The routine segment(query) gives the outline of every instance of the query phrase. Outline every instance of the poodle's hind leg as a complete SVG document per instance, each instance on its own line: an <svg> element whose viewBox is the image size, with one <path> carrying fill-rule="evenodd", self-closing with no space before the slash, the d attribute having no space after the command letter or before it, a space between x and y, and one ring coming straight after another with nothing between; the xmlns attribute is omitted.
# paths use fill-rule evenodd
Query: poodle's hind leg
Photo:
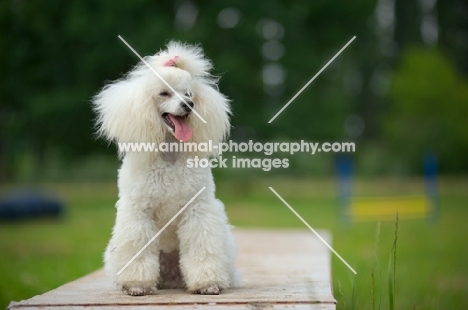
<svg viewBox="0 0 468 310"><path fill-rule="evenodd" d="M135 296L151 294L154 294L157 288L160 269L159 262L159 253L158 240L155 240L143 251L124 269L122 269L149 241L158 231L152 219L145 211L127 208L118 207L116 222L113 231L112 237L107 247L104 258L105 262L105 268L108 274L124 293Z"/></svg>

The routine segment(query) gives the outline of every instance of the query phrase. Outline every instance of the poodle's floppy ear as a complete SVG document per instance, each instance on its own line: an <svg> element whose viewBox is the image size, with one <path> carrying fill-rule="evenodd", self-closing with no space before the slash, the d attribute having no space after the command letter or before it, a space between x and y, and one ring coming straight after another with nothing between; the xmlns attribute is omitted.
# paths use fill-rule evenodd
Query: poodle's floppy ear
<svg viewBox="0 0 468 310"><path fill-rule="evenodd" d="M210 76L210 71L213 67L211 62L204 57L203 50L199 46L189 45L174 41L171 41L167 46L166 50L161 51L157 56L156 65L161 66L173 66L189 72L194 78L202 78Z"/></svg>
<svg viewBox="0 0 468 310"><path fill-rule="evenodd" d="M205 124L198 116L193 113L190 115L192 127L194 132L191 141L198 143L207 143L210 139L214 145L217 145L226 139L229 134L230 128L229 115L231 114L229 100L221 93L211 85L203 82L199 82L194 85L193 91L195 95L194 102L194 108L206 122Z"/></svg>
<svg viewBox="0 0 468 310"><path fill-rule="evenodd" d="M97 115L97 132L99 136L105 136L109 141L124 142L154 142L158 143L160 138L164 136L162 132L162 126L156 123L159 118L155 117L156 110L153 104L151 104L152 98L148 84L152 80L147 78L147 73L138 70L138 68L122 79L105 86L93 99L93 107Z"/></svg>

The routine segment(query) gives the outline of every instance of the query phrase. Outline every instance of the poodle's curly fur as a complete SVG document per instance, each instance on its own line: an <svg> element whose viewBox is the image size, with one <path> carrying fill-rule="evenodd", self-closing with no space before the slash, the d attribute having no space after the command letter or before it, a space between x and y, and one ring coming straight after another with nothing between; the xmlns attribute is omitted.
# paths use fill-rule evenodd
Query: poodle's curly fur
<svg viewBox="0 0 468 310"><path fill-rule="evenodd" d="M218 294L220 290L239 285L240 281L235 266L236 246L222 202L215 198L215 186L210 168L187 168L187 159L195 156L206 157L217 155L195 151L189 152L121 152L122 165L118 173L119 198L116 204L117 214L112 236L104 255L105 268L108 274L124 293L131 295L142 295L155 293L158 288L186 287L188 291L206 294ZM210 74L213 65L204 55L200 47L170 41L165 50L144 59L184 100L172 92L163 81L142 62L121 79L107 85L93 98L93 106L97 116L98 134L113 142L154 143L187 141L206 144L210 139L213 145L222 142L229 133L230 126L229 119L230 109L229 100L217 89L217 79ZM179 217L174 220L131 264L118 275L119 270L203 187L207 187ZM206 122L202 121L193 111L194 109Z"/></svg>

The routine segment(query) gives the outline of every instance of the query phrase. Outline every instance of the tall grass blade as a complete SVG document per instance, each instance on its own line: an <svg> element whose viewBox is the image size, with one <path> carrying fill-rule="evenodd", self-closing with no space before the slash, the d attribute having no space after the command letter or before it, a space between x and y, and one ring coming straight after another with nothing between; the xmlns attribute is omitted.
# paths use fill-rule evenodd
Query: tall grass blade
<svg viewBox="0 0 468 310"><path fill-rule="evenodd" d="M396 253L397 249L398 229L398 212L396 215L395 232L394 239L389 259L388 270L388 286L389 304L389 308L390 310L394 310L395 290L396 267Z"/></svg>
<svg viewBox="0 0 468 310"><path fill-rule="evenodd" d="M381 221L377 222L376 230L374 244L374 255L377 268L377 269L379 273L379 283L378 290L379 288L378 297L377 309L379 310L381 309L382 285L382 270L379 259L378 254L378 250L380 242L380 233ZM374 269L373 272L373 286L375 281ZM375 309L375 307L373 304L373 309Z"/></svg>
<svg viewBox="0 0 468 310"><path fill-rule="evenodd" d="M393 254L391 253L389 258L388 271L388 288L389 304L389 308L390 310L394 310L394 294L393 287L394 289L393 282L394 284L393 277L392 269L393 261ZM392 247L392 252L394 249L394 247Z"/></svg>
<svg viewBox="0 0 468 310"><path fill-rule="evenodd" d="M395 231L394 240L393 259L393 286L395 289L396 271L396 262L397 256L396 258L397 248L398 230L399 218L398 211L396 214Z"/></svg>
<svg viewBox="0 0 468 310"><path fill-rule="evenodd" d="M342 309L345 310L346 310L346 303L344 293L343 293L341 281L338 280L338 287L340 295L342 302Z"/></svg>
<svg viewBox="0 0 468 310"><path fill-rule="evenodd" d="M372 310L375 310L375 285L374 272L374 268L372 268L371 271L371 275L372 285L371 290L372 288Z"/></svg>

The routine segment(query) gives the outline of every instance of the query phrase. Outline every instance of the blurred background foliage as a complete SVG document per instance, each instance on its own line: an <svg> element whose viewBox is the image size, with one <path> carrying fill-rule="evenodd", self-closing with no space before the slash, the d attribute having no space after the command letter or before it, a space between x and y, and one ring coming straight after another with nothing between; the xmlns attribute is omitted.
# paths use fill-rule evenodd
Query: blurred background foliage
<svg viewBox="0 0 468 310"><path fill-rule="evenodd" d="M468 132L465 125L468 114L468 4L461 0L429 0L283 1L197 1L193 0L169 1L93 1L34 1L17 0L0 2L0 24L3 31L0 42L0 181L108 180L115 178L117 162L114 147L93 137L93 115L90 103L92 96L108 81L118 79L139 61L116 37L121 34L142 56L155 53L171 39L200 44L215 64L215 73L222 76L220 89L233 100L232 139L239 141L307 140L312 141L356 141L355 156L361 175L401 174L408 175L421 173L423 152L430 150L438 154L441 172L445 174L467 174ZM333 172L333 155L293 155L288 173L295 175L324 175ZM357 38L272 124L266 123L354 34ZM241 172L221 171L220 176Z"/></svg>

